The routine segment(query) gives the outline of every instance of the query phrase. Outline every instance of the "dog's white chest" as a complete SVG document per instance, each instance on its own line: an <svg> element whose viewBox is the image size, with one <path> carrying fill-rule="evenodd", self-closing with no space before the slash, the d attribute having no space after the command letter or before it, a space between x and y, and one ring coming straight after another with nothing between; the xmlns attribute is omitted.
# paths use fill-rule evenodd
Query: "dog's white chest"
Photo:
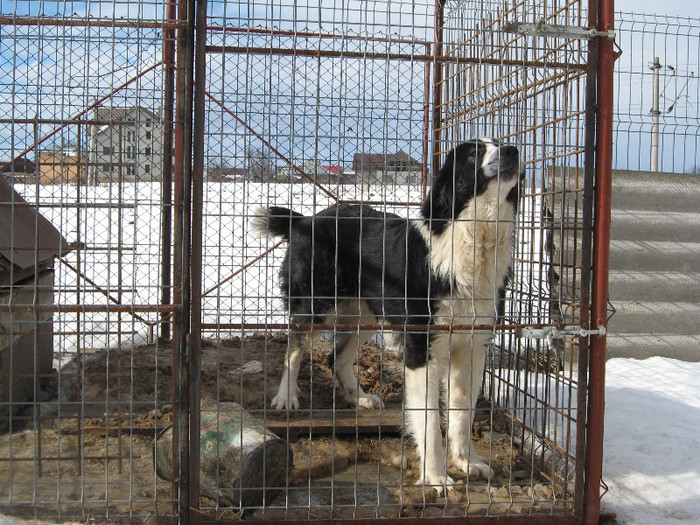
<svg viewBox="0 0 700 525"><path fill-rule="evenodd" d="M439 235L432 234L426 225L421 225L421 232L430 248L430 258L433 269L436 273L455 282L457 286L454 295L476 300L481 299L492 299L496 297L511 264L515 216L513 208L509 203L499 203L487 197L479 197L473 200L448 227Z"/></svg>

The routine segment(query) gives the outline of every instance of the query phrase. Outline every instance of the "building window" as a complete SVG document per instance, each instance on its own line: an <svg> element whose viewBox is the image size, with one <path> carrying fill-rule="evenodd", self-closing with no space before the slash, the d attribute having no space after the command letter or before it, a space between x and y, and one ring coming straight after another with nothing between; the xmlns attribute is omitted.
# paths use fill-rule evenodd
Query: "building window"
<svg viewBox="0 0 700 525"><path fill-rule="evenodd" d="M135 169L134 171L134 166L128 166L127 169L127 175L134 175Z"/></svg>
<svg viewBox="0 0 700 525"><path fill-rule="evenodd" d="M127 134L127 141L133 141L134 133L133 131L128 131Z"/></svg>
<svg viewBox="0 0 700 525"><path fill-rule="evenodd" d="M114 153L114 147L107 146L103 146L103 155L113 155Z"/></svg>
<svg viewBox="0 0 700 525"><path fill-rule="evenodd" d="M146 164L144 167L144 169L146 173L150 173L151 169L151 165L150 164Z"/></svg>
<svg viewBox="0 0 700 525"><path fill-rule="evenodd" d="M126 154L127 152L127 158L132 159L134 158L133 150L133 146L128 146L127 149Z"/></svg>
<svg viewBox="0 0 700 525"><path fill-rule="evenodd" d="M151 149L150 147L146 147L145 150L145 154L149 156L151 155Z"/></svg>
<svg viewBox="0 0 700 525"><path fill-rule="evenodd" d="M147 139L151 139L151 132L150 130L145 132L145 138Z"/></svg>
<svg viewBox="0 0 700 525"><path fill-rule="evenodd" d="M146 121L146 127L151 127L151 121L152 120L148 119Z"/></svg>

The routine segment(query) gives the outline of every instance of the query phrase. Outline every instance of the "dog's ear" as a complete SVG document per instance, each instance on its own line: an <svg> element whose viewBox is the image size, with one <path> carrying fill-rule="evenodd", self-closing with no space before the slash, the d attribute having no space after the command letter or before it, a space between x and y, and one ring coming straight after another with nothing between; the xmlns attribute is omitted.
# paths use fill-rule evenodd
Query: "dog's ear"
<svg viewBox="0 0 700 525"><path fill-rule="evenodd" d="M524 184L522 180L512 188L506 197L506 201L512 205L517 210L520 197L524 188Z"/></svg>
<svg viewBox="0 0 700 525"><path fill-rule="evenodd" d="M461 208L474 196L474 165L468 161L469 149L469 144L462 144L448 153L444 164L433 180L430 191L422 206L422 214L424 218L430 221L430 227L439 234L447 227L447 222L452 220L462 211Z"/></svg>

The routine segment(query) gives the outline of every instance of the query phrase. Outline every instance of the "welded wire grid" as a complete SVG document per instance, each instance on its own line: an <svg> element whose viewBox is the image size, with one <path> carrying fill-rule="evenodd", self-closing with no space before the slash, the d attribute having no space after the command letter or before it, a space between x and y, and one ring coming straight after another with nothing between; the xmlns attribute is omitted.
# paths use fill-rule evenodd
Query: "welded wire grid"
<svg viewBox="0 0 700 525"><path fill-rule="evenodd" d="M312 358L301 366L302 410L281 413L269 409L290 337L277 277L284 251L273 239L255 239L248 224L259 206L280 205L310 215L338 202L367 203L380 210L415 219L432 175L452 145L475 136L494 136L519 146L527 162L528 175L519 213L515 264L502 325L578 324L580 317L585 42L513 35L504 31L508 21L587 26L578 2L446 3L441 48L435 47L435 5L431 2L349 2L345 4L274 2L209 2L205 78L204 152L203 273L201 390L203 423L223 433L234 450L245 432L230 426L247 413L266 428L260 468L273 459L283 466L281 478L229 478L219 468L227 458L210 459L204 437L201 513L219 519L498 515L571 512L575 456L577 338L532 340L506 327L505 335L496 329L475 433L498 476L489 482L470 480L444 498L414 486L414 444L401 436L403 364L379 336L360 349L358 367L363 388L385 398L385 409L361 412L346 404L324 360L332 345L327 337L309 343ZM56 226L72 250L55 261L53 333L55 373L35 379L41 403L2 402L22 410L1 437L0 468L9 482L0 488L1 512L63 519L96 516L138 518L172 512L171 484L157 475L152 456L157 441L168 465L168 435L157 436L171 421L171 348L157 339L159 321L172 310L161 273L173 238L163 234L161 218L170 194L164 187L163 132L170 125L163 50L174 34L162 3L24 3L3 7L0 40L1 96L0 156L14 188ZM33 176L17 168L23 158L38 165ZM288 442L294 456L273 443L272 431ZM489 441L492 430L500 438L500 449Z"/></svg>
<svg viewBox="0 0 700 525"><path fill-rule="evenodd" d="M168 423L170 348L157 342L161 303L166 314L173 310L161 297L163 170L163 82L164 7L162 3L56 2L27 2L2 3L0 26L0 165L5 181L63 235L57 257L46 262L55 271L53 281L39 280L33 267L3 266L3 303L15 309L0 313L3 323L2 411L4 415L0 440L0 513L63 520L97 515L116 519L172 512L170 484L157 476L153 467L153 441ZM43 239L38 236L31 240L13 237L3 254L28 243L40 259ZM13 232L26 232L16 201L12 213ZM32 352L49 352L48 369L41 369ZM7 384L20 384L29 380L32 387L23 393ZM30 319L41 319L35 328Z"/></svg>
<svg viewBox="0 0 700 525"><path fill-rule="evenodd" d="M385 343L390 332L374 338L357 353L361 386L390 400L377 414L362 412L347 404L325 361L334 337L357 333L363 325L331 328L329 335L304 342L312 357L301 368L301 409L282 413L268 408L279 384L284 353L297 329L287 325L278 276L286 245L271 237L256 239L249 225L260 206L283 206L310 216L338 202L364 203L407 218L416 218L430 178L450 148L470 138L493 136L516 145L524 152L528 175L521 201L516 259L503 322L512 326L580 323L581 244L587 42L524 37L504 31L509 21L587 26L580 4L521 2L511 7L496 3L448 2L444 9L443 47L431 47L435 22L432 4L374 2L333 6L267 5L210 6L207 82L209 184L205 185L205 243L204 330L218 339L211 378L218 401L239 401L247 412L291 443L284 476L260 503L248 507L254 517L271 519L525 514L571 512L574 500L578 370L577 337L536 340L523 338L513 330L495 333L484 393L493 404L480 404L476 432L500 432L499 447L487 444L484 452L500 475L489 483L465 479L466 486L444 498L412 486L415 480L413 442L400 438L403 364ZM385 169L400 151L407 154L409 176ZM201 509L226 517L226 498L219 493ZM486 321L458 316L453 322L468 325ZM384 168L371 169L362 163L376 162ZM363 439L367 432L381 439ZM448 60L432 60L430 53Z"/></svg>
<svg viewBox="0 0 700 525"><path fill-rule="evenodd" d="M406 217L415 215L425 193L428 174L426 165L430 58L432 43L434 6L430 2L304 3L277 2L263 6L252 4L210 4L207 67L207 129L205 134L209 183L205 183L205 211L203 333L219 339L210 388L202 384L219 402L238 401L247 412L290 443L292 455L282 457L283 476L267 484L262 498L247 507L254 518L378 517L380 505L386 517L400 515L399 487L408 483L401 470L376 461L382 450L391 451L391 461L405 462L401 429L400 397L395 392L392 410L369 411L369 420L345 401L326 363L333 337L343 337L343 328L308 343L312 358L301 366L302 409L285 413L269 409L280 380L284 354L291 340L278 275L286 246L279 246L279 239L256 237L249 224L261 207L282 205L309 216L337 203L363 203ZM374 346L362 349L361 369L375 368L376 390L390 390L386 377L390 360L392 377L398 385L403 371L399 355L389 359L379 352L376 337ZM230 511L223 493L202 505L202 510L225 518ZM359 328L344 328L351 336Z"/></svg>
<svg viewBox="0 0 700 525"><path fill-rule="evenodd" d="M620 32L619 45L624 51L616 63L616 99L614 168L633 170L649 170L651 165L651 139L654 127L654 73L658 73L659 90L658 123L658 171L678 173L699 173L700 169L698 160L700 116L697 102L700 70L700 58L696 19L662 16L651 14L618 13L615 20Z"/></svg>
<svg viewBox="0 0 700 525"><path fill-rule="evenodd" d="M527 175L521 196L513 274L507 289L504 322L518 326L577 325L581 322L582 250L584 176L587 42L570 38L546 38L536 35L523 36L515 32L521 24L587 27L585 8L578 2L522 2L512 5L482 3L481 10L468 3L447 4L444 34L444 54L453 60L445 64L437 89L441 92L441 123L434 128L439 152L470 135L491 135L519 146L527 163ZM511 422L512 457L523 457L533 473L529 483L539 474L549 497L544 498L549 509L572 509L575 501L577 427L580 423L576 399L578 387L585 374L578 366L578 336L528 332L516 330L495 331L485 388L493 404L503 409ZM523 484L511 475L506 485L513 500L519 500ZM476 27L473 32L464 32L463 27Z"/></svg>

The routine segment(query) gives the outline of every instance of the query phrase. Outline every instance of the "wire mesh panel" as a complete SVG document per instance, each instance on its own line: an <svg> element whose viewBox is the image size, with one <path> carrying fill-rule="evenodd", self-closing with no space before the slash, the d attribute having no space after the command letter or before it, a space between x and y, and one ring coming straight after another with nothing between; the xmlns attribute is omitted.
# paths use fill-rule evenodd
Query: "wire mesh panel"
<svg viewBox="0 0 700 525"><path fill-rule="evenodd" d="M626 51L617 62L616 83L620 88L616 90L615 169L646 170L680 173L697 173L700 169L698 165L698 113L697 98L700 61L696 20L679 17L669 17L650 14L619 13L617 23L620 31L619 46ZM652 167L652 157L656 157L656 167Z"/></svg>
<svg viewBox="0 0 700 525"><path fill-rule="evenodd" d="M3 3L0 25L0 213L10 229L0 230L0 353L0 475L0 513L56 519L165 520L193 521L514 517L576 522L581 506L584 413L576 408L586 401L588 288L590 277L592 114L587 15L579 2L366 1L182 2Z"/></svg>
<svg viewBox="0 0 700 525"><path fill-rule="evenodd" d="M587 13L579 2L556 3L522 2L515 5L483 4L481 11L468 4L446 5L443 52L452 59L445 64L440 85L442 118L435 130L438 155L466 136L490 134L521 146L527 165L527 176L520 196L515 251L511 277L506 288L502 322L517 329L495 331L484 386L490 400L509 420L510 457L505 479L493 481L512 502L508 512L521 513L537 486L540 495L531 498L536 508L554 511L574 510L576 482L577 430L582 433L582 418L577 406L578 385L585 384L585 366L580 368L578 327L587 317L587 306L580 293L588 279L584 263L589 259L590 239L584 232L591 225L586 223L584 193L584 167L591 164L585 148L588 42L565 31L588 26ZM512 472L525 464L525 482ZM557 28L562 32L553 39L547 28ZM476 27L465 35L462 27Z"/></svg>
<svg viewBox="0 0 700 525"><path fill-rule="evenodd" d="M444 5L375 2L329 6L279 2L268 6L210 4L207 67L207 114L205 174L202 396L224 430L231 418L260 423L273 443L280 437L289 448L256 449L256 473L239 474L233 492L221 490L223 473L216 471L200 510L217 518L298 519L429 516L573 514L576 488L577 388L579 383L578 326L581 321L582 254L584 157L588 41L523 34L522 24L586 27L588 22L579 4L449 2ZM510 144L522 155L525 176L517 191L517 213L505 198L513 186L505 167L498 168L492 190L459 173L463 144L477 148L469 166L478 173L489 152ZM505 253L471 240L463 231L489 231L506 245ZM440 215L440 173L448 177L443 197L453 203L469 192L474 198ZM492 217L483 215L482 199L503 190ZM484 283L482 272L502 276ZM414 359L428 355L427 369ZM489 349L483 388L484 352ZM512 261L507 245L515 238ZM456 281L441 281L443 271Z"/></svg>
<svg viewBox="0 0 700 525"><path fill-rule="evenodd" d="M173 123L164 113L162 57L165 25L163 4L144 2L118 5L108 2L31 2L3 3L0 30L0 168L2 172L2 254L0 264L2 298L2 350L0 409L0 513L54 519L84 519L93 516L124 520L156 514L167 516L172 512L171 483L158 477L153 466L153 441L168 424L172 410L171 349L157 340L159 318L173 312L172 304L162 302L163 205L170 190L163 185L165 128Z"/></svg>

